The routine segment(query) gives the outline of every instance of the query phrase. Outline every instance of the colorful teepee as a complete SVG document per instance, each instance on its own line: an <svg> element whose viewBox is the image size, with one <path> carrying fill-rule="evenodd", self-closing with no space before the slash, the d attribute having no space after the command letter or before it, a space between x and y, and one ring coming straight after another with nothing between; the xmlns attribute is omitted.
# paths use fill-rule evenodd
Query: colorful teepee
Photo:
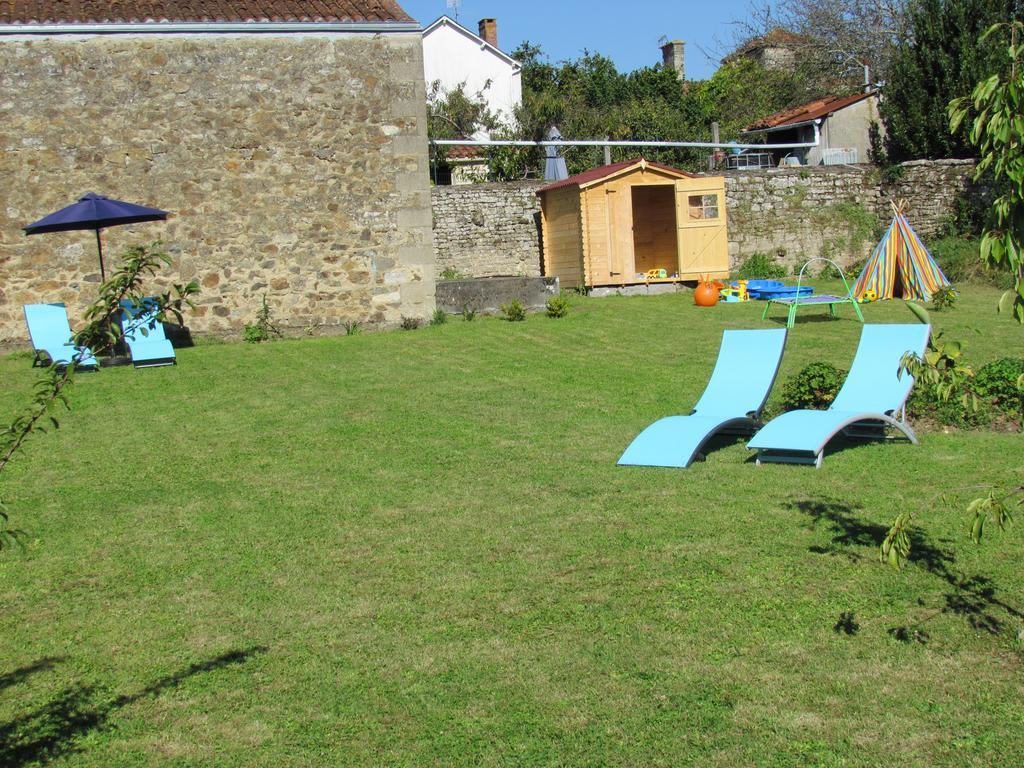
<svg viewBox="0 0 1024 768"><path fill-rule="evenodd" d="M889 228L870 256L853 289L854 296L860 299L873 293L878 300L899 297L907 300L928 301L940 287L949 285L949 282L903 214L906 202L892 203L894 216Z"/></svg>

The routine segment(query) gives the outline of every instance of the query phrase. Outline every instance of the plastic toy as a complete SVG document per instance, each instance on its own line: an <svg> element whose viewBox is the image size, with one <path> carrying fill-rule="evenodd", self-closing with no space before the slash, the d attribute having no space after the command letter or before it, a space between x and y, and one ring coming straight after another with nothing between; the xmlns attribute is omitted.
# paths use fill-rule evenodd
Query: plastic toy
<svg viewBox="0 0 1024 768"><path fill-rule="evenodd" d="M721 301L728 303L736 303L749 301L750 297L748 293L737 288L724 288L719 291Z"/></svg>
<svg viewBox="0 0 1024 768"><path fill-rule="evenodd" d="M861 303L869 303L873 302L877 300L877 294L875 290L871 289L867 289L857 300Z"/></svg>
<svg viewBox="0 0 1024 768"><path fill-rule="evenodd" d="M667 278L667 270L662 268L660 269L651 269L646 271L645 275L647 279L663 279Z"/></svg>

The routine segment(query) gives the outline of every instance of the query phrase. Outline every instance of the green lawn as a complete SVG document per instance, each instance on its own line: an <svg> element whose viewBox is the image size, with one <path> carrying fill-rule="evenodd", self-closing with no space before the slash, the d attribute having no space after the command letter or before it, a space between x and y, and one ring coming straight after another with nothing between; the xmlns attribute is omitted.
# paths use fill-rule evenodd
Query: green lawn
<svg viewBox="0 0 1024 768"><path fill-rule="evenodd" d="M967 540L961 493L945 505L928 506L942 490L1021 478L1023 436L975 431L924 432L919 447L897 442L854 446L827 456L823 468L754 465L742 442L729 443L686 471L615 467L615 460L634 435L656 417L688 410L704 386L724 328L762 326L759 303L697 309L687 294L648 298L577 299L565 320L532 316L523 324L484 319L404 332L247 345L213 343L179 351L178 367L81 374L60 431L36 437L3 479L15 523L29 531L27 552L0 554L0 765L393 765L736 766L1019 765L1024 748L1021 631L1024 621L1019 531L993 535L979 549ZM1024 330L993 312L998 291L966 287L957 310L932 316L979 363L1024 349ZM838 321L818 321L810 308L793 331L780 380L817 358L848 367L860 330L848 306ZM878 564L876 547L893 517L906 508L920 511L913 562L900 574ZM13 415L36 377L23 354L0 358L0 415ZM902 303L867 305L868 322L913 322Z"/></svg>

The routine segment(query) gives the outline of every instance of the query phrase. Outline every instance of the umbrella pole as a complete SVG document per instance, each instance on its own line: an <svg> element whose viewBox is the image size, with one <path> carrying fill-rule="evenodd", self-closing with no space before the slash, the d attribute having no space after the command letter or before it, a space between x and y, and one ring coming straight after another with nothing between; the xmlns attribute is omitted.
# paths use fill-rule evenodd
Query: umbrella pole
<svg viewBox="0 0 1024 768"><path fill-rule="evenodd" d="M95 230L101 274L101 284L105 282L105 272L103 259L102 246L100 235L100 228Z"/></svg>

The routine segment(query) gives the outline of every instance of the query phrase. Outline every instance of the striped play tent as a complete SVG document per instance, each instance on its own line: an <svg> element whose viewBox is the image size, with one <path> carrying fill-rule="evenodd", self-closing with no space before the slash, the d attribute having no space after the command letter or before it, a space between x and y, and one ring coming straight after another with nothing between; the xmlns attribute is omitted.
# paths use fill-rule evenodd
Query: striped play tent
<svg viewBox="0 0 1024 768"><path fill-rule="evenodd" d="M893 203L894 216L885 234L872 253L854 286L853 293L856 298L863 298L868 291L873 291L879 300L899 297L908 300L928 301L940 287L949 285L949 282L903 214L905 204L902 200L899 204Z"/></svg>

